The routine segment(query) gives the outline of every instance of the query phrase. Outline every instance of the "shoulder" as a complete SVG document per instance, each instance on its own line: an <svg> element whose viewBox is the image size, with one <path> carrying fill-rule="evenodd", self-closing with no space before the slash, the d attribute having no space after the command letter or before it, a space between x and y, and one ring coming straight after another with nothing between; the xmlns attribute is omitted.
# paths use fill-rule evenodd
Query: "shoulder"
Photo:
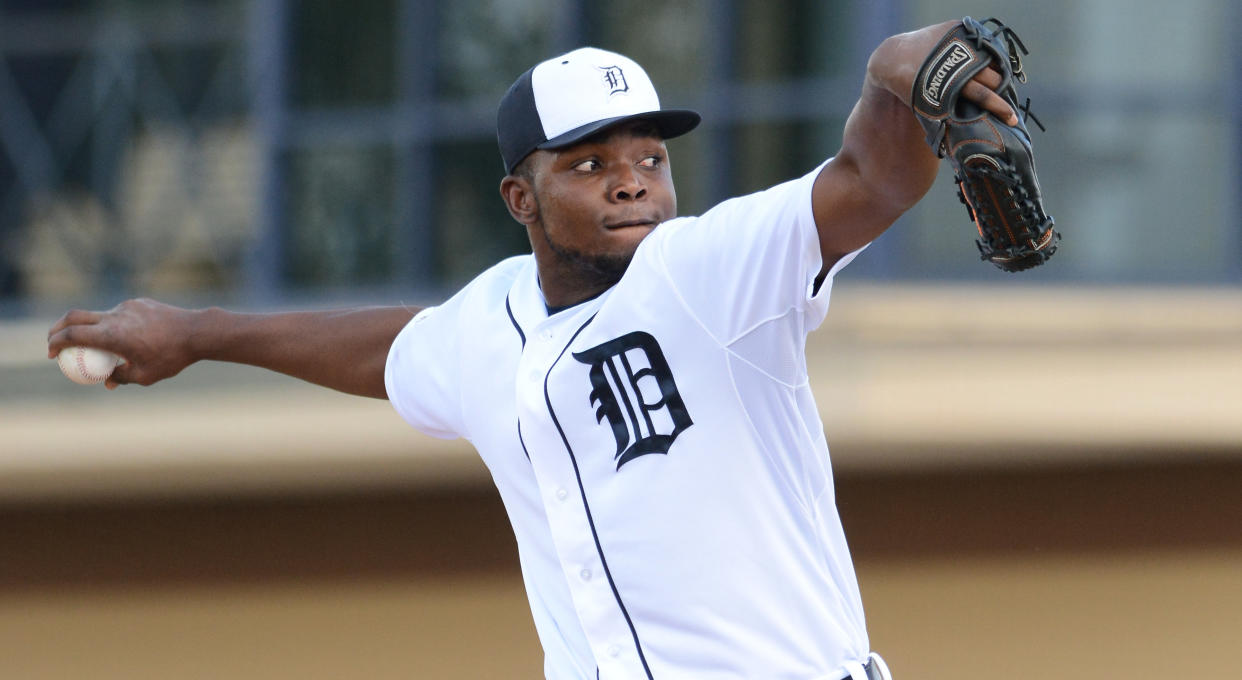
<svg viewBox="0 0 1242 680"><path fill-rule="evenodd" d="M729 242L745 243L749 239L763 239L782 224L813 226L812 191L815 182L824 165L821 164L809 173L756 192L724 200L697 216L679 217L661 224L643 243L643 247L654 252L665 252L669 247L688 248L693 251Z"/></svg>
<svg viewBox="0 0 1242 680"><path fill-rule="evenodd" d="M825 162L806 174L748 194L727 199L717 204L698 216L678 218L665 223L661 228L668 226L667 234L684 229L718 227L724 228L732 223L741 222L749 223L756 218L769 220L781 214L796 217L811 216L811 195L816 180L827 163Z"/></svg>
<svg viewBox="0 0 1242 680"><path fill-rule="evenodd" d="M461 348L461 344L472 338L488 335L505 316L505 299L514 282L526 268L533 265L533 255L523 255L505 259L481 273L442 303L426 307L418 312L398 334L390 352L389 363L402 350L426 346L436 347L435 352L415 354L415 357L431 356L444 357Z"/></svg>
<svg viewBox="0 0 1242 680"><path fill-rule="evenodd" d="M505 295L516 279L526 267L533 266L533 255L528 253L507 258L493 265L480 274L463 288L463 290L474 288L483 293Z"/></svg>
<svg viewBox="0 0 1242 680"><path fill-rule="evenodd" d="M414 316L399 335L398 341L403 341L413 336L431 333L461 333L467 327L479 324L489 317L488 312L503 311L506 298L515 281L527 267L533 267L533 256L527 254L508 258L488 268L455 292L449 298L438 304L427 306Z"/></svg>
<svg viewBox="0 0 1242 680"><path fill-rule="evenodd" d="M493 302L504 299L516 280L526 268L534 266L533 255L525 254L507 258L493 265L478 275L459 290L451 298L439 306L468 306L477 305L492 306Z"/></svg>

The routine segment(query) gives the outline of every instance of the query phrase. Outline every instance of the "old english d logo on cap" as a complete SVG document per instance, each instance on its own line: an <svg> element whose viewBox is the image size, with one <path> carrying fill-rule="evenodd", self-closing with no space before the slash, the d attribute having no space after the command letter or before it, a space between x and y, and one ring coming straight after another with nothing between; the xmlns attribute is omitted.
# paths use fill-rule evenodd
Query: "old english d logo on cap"
<svg viewBox="0 0 1242 680"><path fill-rule="evenodd" d="M624 73L620 67L614 66L601 68L604 74L604 81L610 89L610 94L613 95L625 92L629 89L625 79Z"/></svg>
<svg viewBox="0 0 1242 680"><path fill-rule="evenodd" d="M571 145L610 126L630 119L641 118L654 123L663 138L672 138L688 132L700 122L700 115L693 111L677 109L662 110L655 88L646 72L634 61L623 55L591 47L584 47L542 62L520 76L501 100L498 114L497 135L506 170L510 172L535 149L553 149Z"/></svg>

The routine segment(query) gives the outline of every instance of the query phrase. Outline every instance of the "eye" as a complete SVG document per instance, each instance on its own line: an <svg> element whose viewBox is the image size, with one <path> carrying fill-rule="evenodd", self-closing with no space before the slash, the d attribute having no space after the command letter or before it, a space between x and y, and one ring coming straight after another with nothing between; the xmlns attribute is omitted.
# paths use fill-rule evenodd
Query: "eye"
<svg viewBox="0 0 1242 680"><path fill-rule="evenodd" d="M648 168L655 168L660 166L663 161L663 157L659 155L651 155L641 160L639 164L641 167Z"/></svg>
<svg viewBox="0 0 1242 680"><path fill-rule="evenodd" d="M589 159L580 162L573 166L574 171L586 173L599 169L601 165L599 161L595 159Z"/></svg>

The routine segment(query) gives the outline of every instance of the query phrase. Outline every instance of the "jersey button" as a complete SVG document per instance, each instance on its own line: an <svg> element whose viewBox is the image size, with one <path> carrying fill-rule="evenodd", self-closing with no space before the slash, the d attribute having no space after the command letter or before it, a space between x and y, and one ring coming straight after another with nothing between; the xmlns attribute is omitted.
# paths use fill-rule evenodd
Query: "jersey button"
<svg viewBox="0 0 1242 680"><path fill-rule="evenodd" d="M590 569L582 569L579 574L581 579L584 581L588 581L592 578L592 573Z"/></svg>
<svg viewBox="0 0 1242 680"><path fill-rule="evenodd" d="M616 657L620 654L621 648L615 644L608 647L607 652L610 657Z"/></svg>
<svg viewBox="0 0 1242 680"><path fill-rule="evenodd" d="M538 382L540 374L538 370L531 370L528 377L531 382Z"/></svg>
<svg viewBox="0 0 1242 680"><path fill-rule="evenodd" d="M545 340L551 340L553 336L553 332L550 330L545 330L540 333L540 337Z"/></svg>
<svg viewBox="0 0 1242 680"><path fill-rule="evenodd" d="M559 488L556 492L556 498L560 501L565 501L568 496L568 491L564 488Z"/></svg>

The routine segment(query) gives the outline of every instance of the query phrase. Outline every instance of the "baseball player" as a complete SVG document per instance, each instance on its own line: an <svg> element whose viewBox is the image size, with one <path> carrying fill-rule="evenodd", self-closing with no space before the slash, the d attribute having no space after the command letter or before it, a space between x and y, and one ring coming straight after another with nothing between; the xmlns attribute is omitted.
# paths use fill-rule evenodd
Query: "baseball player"
<svg viewBox="0 0 1242 680"><path fill-rule="evenodd" d="M533 253L501 261L438 306L420 310L398 307L246 316L218 309L184 310L149 300L130 300L107 312L70 311L49 331L49 357L69 344L102 347L126 358L107 385L156 383L200 359L224 360L265 367L346 392L389 399L401 417L425 433L469 439L487 463L511 520L548 678L720 678L877 679L891 676L868 642L858 587L837 511L825 435L807 380L805 337L825 319L833 276L929 189L939 166L910 107L912 79L951 22L890 38L874 51L839 152L805 175L755 194L728 200L697 217L678 217L665 140L691 131L700 120L693 111L662 109L646 72L629 57L585 47L540 63L521 75L500 101L497 129L506 174L499 188L510 213L529 233ZM1003 120L1016 120L1015 110L994 92L1000 77L987 70L975 75L963 95Z"/></svg>

